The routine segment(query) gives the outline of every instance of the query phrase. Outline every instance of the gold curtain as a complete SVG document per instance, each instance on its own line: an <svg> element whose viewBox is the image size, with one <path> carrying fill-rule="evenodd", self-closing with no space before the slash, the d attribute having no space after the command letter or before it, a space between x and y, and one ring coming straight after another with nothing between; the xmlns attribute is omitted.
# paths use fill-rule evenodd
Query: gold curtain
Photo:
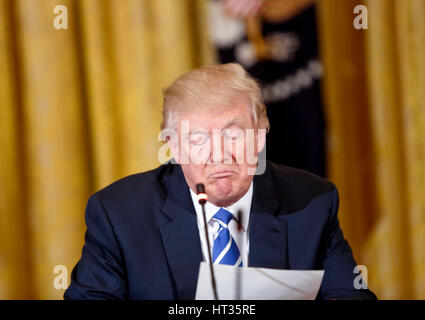
<svg viewBox="0 0 425 320"><path fill-rule="evenodd" d="M0 146L0 295L0 299L61 299L64 289L54 289L55 266L62 265L70 272L80 256L84 232L84 206L91 193L126 175L157 167L158 137L161 114L161 89L178 75L201 64L213 62L212 52L206 36L206 0L0 0ZM56 5L64 5L68 10L69 30L54 29L53 20L57 15L53 11Z"/></svg>
<svg viewBox="0 0 425 320"><path fill-rule="evenodd" d="M84 206L91 193L123 176L156 167L161 99L160 89L182 72L214 60L206 32L206 0L0 0L0 299L26 298L61 299L64 292L53 287L55 265L65 265L69 273L81 254L84 229ZM346 236L352 245L357 262L367 267L369 285L381 299L425 298L425 114L425 0L318 0L319 33L321 53L325 71L324 94L326 105L329 166L330 178L339 187L341 223ZM353 28L354 6L364 4L368 9L368 30L357 30ZM68 8L69 30L56 30L53 26L55 5L64 5Z"/></svg>
<svg viewBox="0 0 425 320"><path fill-rule="evenodd" d="M321 50L325 73L324 89L327 108L330 179L339 187L341 198L340 209L341 223L346 236L353 246L357 263L367 266L369 286L383 299L425 299L425 67L425 0L377 0L361 1L320 0L318 11L321 41ZM353 9L358 4L366 5L368 12L368 30L356 30L353 25L354 16Z"/></svg>

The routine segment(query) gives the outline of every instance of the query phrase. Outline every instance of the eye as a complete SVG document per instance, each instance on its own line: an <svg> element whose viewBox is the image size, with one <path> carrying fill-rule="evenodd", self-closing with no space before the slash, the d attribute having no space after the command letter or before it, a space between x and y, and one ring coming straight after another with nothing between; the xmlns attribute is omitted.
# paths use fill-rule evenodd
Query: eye
<svg viewBox="0 0 425 320"><path fill-rule="evenodd" d="M232 129L227 129L223 130L223 136L227 139L234 141L239 140L243 137L243 130L239 128L230 128Z"/></svg>
<svg viewBox="0 0 425 320"><path fill-rule="evenodd" d="M192 133L191 135L190 133L189 141L191 145L198 146L202 145L206 143L209 137L209 135L204 133Z"/></svg>

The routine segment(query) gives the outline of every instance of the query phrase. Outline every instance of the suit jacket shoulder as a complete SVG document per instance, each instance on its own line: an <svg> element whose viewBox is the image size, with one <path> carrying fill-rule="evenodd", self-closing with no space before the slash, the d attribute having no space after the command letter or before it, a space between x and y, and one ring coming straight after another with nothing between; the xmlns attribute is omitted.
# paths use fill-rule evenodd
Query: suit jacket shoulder
<svg viewBox="0 0 425 320"><path fill-rule="evenodd" d="M281 213L290 213L299 211L304 208L314 199L318 197L329 193L336 190L334 184L325 179L307 171L301 169L289 167L271 162L267 162L267 168L265 172L262 176L255 177L254 181L266 189L268 194L263 194L268 199L273 198L279 200L281 209Z"/></svg>
<svg viewBox="0 0 425 320"><path fill-rule="evenodd" d="M116 181L96 192L95 195L101 199L109 199L113 201L127 201L131 198L139 198L144 195L150 195L157 190L159 194L164 193L159 183L161 177L167 169L164 165L157 168L149 171L148 171L127 176Z"/></svg>

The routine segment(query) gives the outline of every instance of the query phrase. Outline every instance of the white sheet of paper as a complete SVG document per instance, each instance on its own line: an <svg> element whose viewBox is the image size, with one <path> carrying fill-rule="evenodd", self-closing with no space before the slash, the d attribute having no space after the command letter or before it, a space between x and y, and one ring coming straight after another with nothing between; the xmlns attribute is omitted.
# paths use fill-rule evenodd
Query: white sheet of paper
<svg viewBox="0 0 425 320"><path fill-rule="evenodd" d="M325 270L285 270L261 268L242 267L242 268L225 265L214 265L214 271L216 280L218 299L225 300L315 300L320 287ZM214 299L211 281L210 266L205 262L201 262L196 294L196 300L210 300ZM240 290L237 289L239 285Z"/></svg>

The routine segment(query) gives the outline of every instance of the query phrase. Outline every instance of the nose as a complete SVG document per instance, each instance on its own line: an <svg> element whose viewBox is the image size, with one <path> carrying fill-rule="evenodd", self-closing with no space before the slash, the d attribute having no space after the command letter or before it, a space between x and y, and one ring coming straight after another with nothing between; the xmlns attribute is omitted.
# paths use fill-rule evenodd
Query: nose
<svg viewBox="0 0 425 320"><path fill-rule="evenodd" d="M225 141L222 134L221 135L221 130L214 130L213 132L213 136L211 142L211 153L210 157L213 164L219 164L223 163L227 164L232 163L232 146L228 144L230 143L225 143Z"/></svg>

